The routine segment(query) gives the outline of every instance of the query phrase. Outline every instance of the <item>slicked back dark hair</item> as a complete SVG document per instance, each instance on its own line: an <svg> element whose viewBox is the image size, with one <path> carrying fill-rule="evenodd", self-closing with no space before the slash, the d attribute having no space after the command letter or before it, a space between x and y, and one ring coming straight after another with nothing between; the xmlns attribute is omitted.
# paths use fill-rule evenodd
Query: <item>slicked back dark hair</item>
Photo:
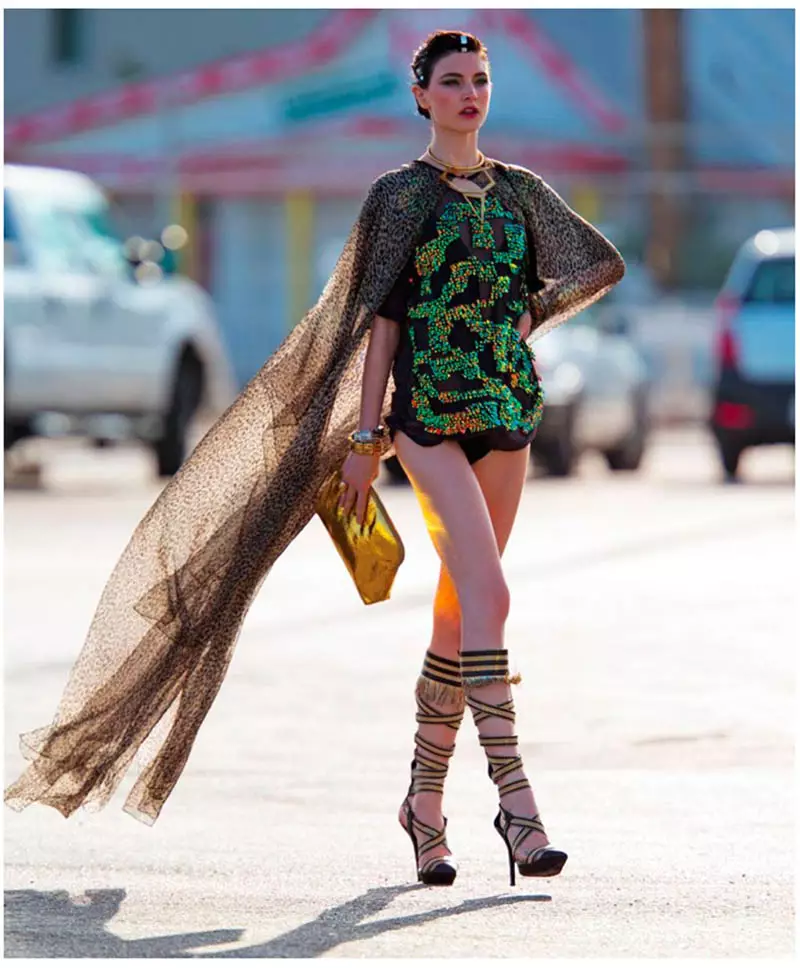
<svg viewBox="0 0 800 968"><path fill-rule="evenodd" d="M425 89L429 86L435 65L443 57L454 52L476 52L483 55L488 60L488 53L486 48L478 38L471 34L460 31L449 31L439 30L429 35L424 42L415 52L412 59L411 67L415 83ZM417 112L430 120L430 112L417 104Z"/></svg>

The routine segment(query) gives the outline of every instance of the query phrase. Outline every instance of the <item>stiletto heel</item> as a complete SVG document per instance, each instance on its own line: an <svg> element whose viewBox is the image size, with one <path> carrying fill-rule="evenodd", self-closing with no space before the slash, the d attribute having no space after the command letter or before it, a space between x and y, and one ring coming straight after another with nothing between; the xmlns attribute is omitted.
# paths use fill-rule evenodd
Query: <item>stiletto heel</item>
<svg viewBox="0 0 800 968"><path fill-rule="evenodd" d="M500 824L500 814L499 812L494 822L495 828L503 840L507 848L508 854L509 866L510 886L515 886L515 864L513 854L513 850L504 833Z"/></svg>
<svg viewBox="0 0 800 968"><path fill-rule="evenodd" d="M415 869L417 873L417 880L421 882L422 876L419 867L419 852L417 839L413 831L413 822L414 818L412 809L407 796L402 805L405 809L409 820L409 826L405 827L401 822L401 827L405 830L411 840L414 852L415 862Z"/></svg>
<svg viewBox="0 0 800 968"><path fill-rule="evenodd" d="M401 825L411 839L414 851L418 882L431 886L451 886L457 876L457 868L448 858L431 858L420 867L419 860L420 855L445 842L445 832L448 819L444 818L444 826L441 831L421 822L414 813L408 795L403 803L408 819L408 826ZM420 845L415 833L415 824L417 830L427 835L428 839Z"/></svg>
<svg viewBox="0 0 800 968"><path fill-rule="evenodd" d="M546 845L531 850L524 861L514 861L514 852L531 830L544 831L538 814L532 819L516 817L501 806L494 823L495 827L507 846L509 858L510 885L515 887L515 865L522 876L541 877L552 877L559 875L569 856L564 852ZM509 841L508 830L512 824L522 828L515 838L513 844ZM505 819L506 825L504 830L501 821L501 816Z"/></svg>

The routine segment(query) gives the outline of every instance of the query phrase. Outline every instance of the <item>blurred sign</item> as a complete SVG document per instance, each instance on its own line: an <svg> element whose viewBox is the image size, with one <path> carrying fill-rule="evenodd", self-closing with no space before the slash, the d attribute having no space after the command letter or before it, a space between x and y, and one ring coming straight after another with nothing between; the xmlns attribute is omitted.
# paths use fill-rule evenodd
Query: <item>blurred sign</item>
<svg viewBox="0 0 800 968"><path fill-rule="evenodd" d="M329 79L316 90L309 90L290 98L285 102L284 115L287 122L297 122L345 111L357 106L392 97L398 89L398 81L395 75L388 72L380 72L374 74L332 83Z"/></svg>
<svg viewBox="0 0 800 968"><path fill-rule="evenodd" d="M19 117L7 119L5 123L5 147L30 143L52 141L81 131L115 123L131 117L152 114L165 105L193 104L201 100L257 86L282 82L287 78L300 77L333 61L349 48L361 29L377 18L380 12L376 10L333 10L321 26L292 43L218 60L191 70L126 85Z"/></svg>

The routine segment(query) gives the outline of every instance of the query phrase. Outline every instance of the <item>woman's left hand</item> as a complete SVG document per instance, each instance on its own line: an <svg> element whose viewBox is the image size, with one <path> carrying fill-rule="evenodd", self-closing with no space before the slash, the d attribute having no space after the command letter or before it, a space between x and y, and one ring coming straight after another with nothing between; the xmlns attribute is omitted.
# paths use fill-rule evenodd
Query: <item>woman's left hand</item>
<svg viewBox="0 0 800 968"><path fill-rule="evenodd" d="M525 311L519 318L517 322L516 327L524 341L526 341L530 335L532 326L532 317L530 311Z"/></svg>

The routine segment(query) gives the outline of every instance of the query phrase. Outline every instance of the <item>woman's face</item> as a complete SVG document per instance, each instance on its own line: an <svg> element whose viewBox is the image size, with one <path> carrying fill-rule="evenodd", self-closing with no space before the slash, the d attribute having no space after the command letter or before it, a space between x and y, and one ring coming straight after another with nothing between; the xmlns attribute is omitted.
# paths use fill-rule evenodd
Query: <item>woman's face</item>
<svg viewBox="0 0 800 968"><path fill-rule="evenodd" d="M411 88L421 106L430 112L432 122L437 126L457 131L468 132L479 129L485 121L488 112L491 93L491 86L488 63L482 54L475 52L452 52L443 57L435 64L428 88L423 88L415 84Z"/></svg>

